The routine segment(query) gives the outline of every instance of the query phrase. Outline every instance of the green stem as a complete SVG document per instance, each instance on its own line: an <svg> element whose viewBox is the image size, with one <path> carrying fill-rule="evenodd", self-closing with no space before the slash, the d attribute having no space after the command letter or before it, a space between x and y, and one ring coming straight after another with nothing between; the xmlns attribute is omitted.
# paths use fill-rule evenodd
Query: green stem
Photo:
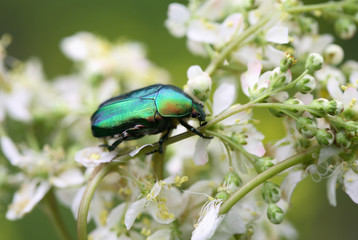
<svg viewBox="0 0 358 240"><path fill-rule="evenodd" d="M229 144L234 148L240 152L247 158L252 162L259 158L249 153L239 144L238 144L228 137L222 134L220 134L216 132L208 130L206 130L207 133L211 135L215 136L219 138L223 141Z"/></svg>
<svg viewBox="0 0 358 240"><path fill-rule="evenodd" d="M305 152L297 154L283 161L263 172L245 184L223 203L220 209L219 214L225 214L241 199L258 186L271 178L281 172L293 166L312 160L311 155L319 150L320 148L319 146L315 146Z"/></svg>
<svg viewBox="0 0 358 240"><path fill-rule="evenodd" d="M235 39L226 46L220 53L209 65L206 69L205 72L207 72L210 76L214 74L214 73L223 63L226 58L228 58L231 53L238 47L240 43L242 43L247 39L250 37L254 37L255 36L259 33L259 29L260 29L269 22L269 20L273 17L273 13L263 18L254 25L251 26L247 29Z"/></svg>
<svg viewBox="0 0 358 240"><path fill-rule="evenodd" d="M50 190L47 194L43 200L44 205L45 209L44 209L47 214L50 218L53 224L60 239L64 240L68 240L72 239L65 226L60 216L55 196L54 195L53 190Z"/></svg>
<svg viewBox="0 0 358 240"><path fill-rule="evenodd" d="M296 13L309 12L327 9L332 8L342 7L345 6L349 6L353 8L357 8L356 4L352 3L352 1L345 1L341 2L331 2L316 4L307 5L303 5L299 6L291 7L284 9L285 12L290 13Z"/></svg>
<svg viewBox="0 0 358 240"><path fill-rule="evenodd" d="M305 70L301 75L294 80L292 81L288 84L273 90L269 88L270 89L266 89L266 91L264 91L261 96L257 98L252 101L253 105L254 103L258 103L265 99L273 94L286 90L291 88L301 79L307 74L308 74L308 70Z"/></svg>
<svg viewBox="0 0 358 240"><path fill-rule="evenodd" d="M114 163L108 163L102 164L95 168L95 170L93 171L89 181L86 186L85 192L84 193L82 197L78 213L77 226L77 231L78 239L81 240L86 240L87 238L87 222L88 212L90 205L92 199L97 186L104 176L112 169L120 163L116 162Z"/></svg>

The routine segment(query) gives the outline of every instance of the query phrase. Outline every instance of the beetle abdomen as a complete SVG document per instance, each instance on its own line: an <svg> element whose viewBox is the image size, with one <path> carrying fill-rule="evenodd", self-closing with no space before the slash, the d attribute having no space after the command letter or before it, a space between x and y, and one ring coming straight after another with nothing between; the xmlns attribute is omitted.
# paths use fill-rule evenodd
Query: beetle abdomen
<svg viewBox="0 0 358 240"><path fill-rule="evenodd" d="M142 125L149 128L152 127L156 113L156 108L154 98L130 98L117 101L114 101L106 105L99 108L93 115L91 119L92 127L92 132L95 137L101 137L112 136L115 134L121 133L135 125L141 124Z"/></svg>

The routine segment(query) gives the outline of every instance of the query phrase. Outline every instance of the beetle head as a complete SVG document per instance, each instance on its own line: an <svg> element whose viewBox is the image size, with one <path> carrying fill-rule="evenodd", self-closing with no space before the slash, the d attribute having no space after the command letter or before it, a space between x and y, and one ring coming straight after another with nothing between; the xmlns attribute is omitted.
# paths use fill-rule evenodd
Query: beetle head
<svg viewBox="0 0 358 240"><path fill-rule="evenodd" d="M191 116L193 118L197 118L200 122L204 122L205 120L206 115L203 109L203 105L202 105L198 103L194 102L192 111Z"/></svg>

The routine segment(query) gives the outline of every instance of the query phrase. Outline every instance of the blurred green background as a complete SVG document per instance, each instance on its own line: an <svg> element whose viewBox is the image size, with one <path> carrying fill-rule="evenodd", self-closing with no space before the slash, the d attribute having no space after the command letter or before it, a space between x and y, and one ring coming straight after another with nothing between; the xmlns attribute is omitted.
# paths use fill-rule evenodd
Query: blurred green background
<svg viewBox="0 0 358 240"><path fill-rule="evenodd" d="M123 38L143 43L147 48L148 58L156 64L169 72L173 81L180 86L186 82L186 71L192 64L197 64L205 68L208 61L202 58L192 56L186 48L185 40L172 37L164 27L168 4L173 1L123 0L104 0L100 2L92 0L68 0L56 1L35 0L29 1L21 0L0 0L0 35L7 33L12 35L13 41L8 50L8 54L21 60L36 56L42 60L45 73L49 78L70 73L73 66L71 62L64 57L59 48L60 39L80 31L88 31L112 40ZM297 229L300 235L299 239L313 240L322 239L328 240L332 239L358 239L358 206L353 203L346 194L338 190L338 206L334 208L329 205L326 195L325 182L315 183L309 178L299 184L293 196L291 209L288 213L288 217ZM9 222L0 214L0 240L31 239L44 240L57 239L50 222L39 206L32 213L26 216L21 221ZM256 118L264 117L258 128L267 136L266 143L283 136L282 128L272 116L265 111L257 113ZM337 41L346 51L347 60L353 58L358 59L357 37L349 41ZM76 224L70 212L66 209L61 209L62 216L75 239ZM330 23L320 29L325 32L333 30ZM185 3L187 1L175 1Z"/></svg>

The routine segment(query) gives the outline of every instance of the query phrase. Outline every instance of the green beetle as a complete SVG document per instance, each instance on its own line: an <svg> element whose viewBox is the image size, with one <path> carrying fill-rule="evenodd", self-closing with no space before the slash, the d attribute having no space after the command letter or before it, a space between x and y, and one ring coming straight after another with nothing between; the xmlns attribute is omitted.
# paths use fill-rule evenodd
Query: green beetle
<svg viewBox="0 0 358 240"><path fill-rule="evenodd" d="M204 135L196 129L183 120L190 117L199 119L200 127L206 124L205 119L206 115L201 104L196 102L179 88L172 85L155 84L144 88L138 89L133 91L110 99L102 103L96 112L91 116L91 127L93 136L99 138L109 137L118 138L112 145L101 145L108 148L109 151L113 151L122 141L137 139L149 134L155 134L167 131L159 141L159 152L163 153L163 143L168 137L170 133L179 123L194 133L204 138L211 138Z"/></svg>

